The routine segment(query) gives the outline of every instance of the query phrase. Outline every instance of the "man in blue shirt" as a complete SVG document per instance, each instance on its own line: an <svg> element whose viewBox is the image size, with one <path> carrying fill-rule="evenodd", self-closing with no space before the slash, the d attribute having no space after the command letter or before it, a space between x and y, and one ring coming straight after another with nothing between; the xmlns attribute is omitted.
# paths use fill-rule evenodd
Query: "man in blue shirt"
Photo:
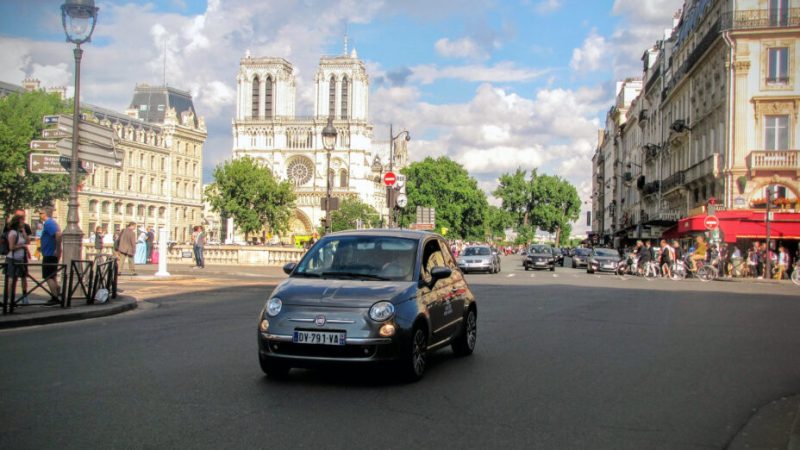
<svg viewBox="0 0 800 450"><path fill-rule="evenodd" d="M43 257L42 276L46 281L51 293L51 299L45 304L50 305L60 304L58 299L59 289L57 277L58 269L57 265L61 256L61 245L62 233L57 223L53 218L53 206L46 206L40 210L40 219L43 223L43 229L41 237L41 252Z"/></svg>

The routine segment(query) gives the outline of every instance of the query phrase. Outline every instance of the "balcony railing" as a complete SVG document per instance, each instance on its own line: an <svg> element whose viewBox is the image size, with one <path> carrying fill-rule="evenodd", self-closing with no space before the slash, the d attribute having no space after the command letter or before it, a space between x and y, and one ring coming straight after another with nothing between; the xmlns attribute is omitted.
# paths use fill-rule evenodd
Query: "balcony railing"
<svg viewBox="0 0 800 450"><path fill-rule="evenodd" d="M662 185L662 192L666 192L676 187L682 186L685 182L685 175L683 171L679 171L665 179Z"/></svg>
<svg viewBox="0 0 800 450"><path fill-rule="evenodd" d="M758 171L796 171L800 176L800 150L756 150L749 153L747 163L751 175Z"/></svg>
<svg viewBox="0 0 800 450"><path fill-rule="evenodd" d="M719 154L712 154L712 155L697 163L685 170L685 183L690 183L706 176L712 176L716 177L718 174L718 162Z"/></svg>
<svg viewBox="0 0 800 450"><path fill-rule="evenodd" d="M643 191L642 190L643 195L650 195L658 192L660 187L660 183L657 179L656 181L650 182L646 184L645 185Z"/></svg>
<svg viewBox="0 0 800 450"><path fill-rule="evenodd" d="M800 8L790 8L788 9L768 9L746 10L735 11L732 13L726 13L724 27L728 29L741 30L746 29L791 27L800 26Z"/></svg>

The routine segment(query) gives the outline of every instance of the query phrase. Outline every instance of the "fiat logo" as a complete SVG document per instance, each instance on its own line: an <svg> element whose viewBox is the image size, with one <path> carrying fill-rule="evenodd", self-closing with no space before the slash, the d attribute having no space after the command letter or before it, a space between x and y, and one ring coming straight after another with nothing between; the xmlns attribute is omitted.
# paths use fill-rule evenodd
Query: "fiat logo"
<svg viewBox="0 0 800 450"><path fill-rule="evenodd" d="M320 315L315 318L315 324L318 326L323 326L326 324L326 320L325 316Z"/></svg>

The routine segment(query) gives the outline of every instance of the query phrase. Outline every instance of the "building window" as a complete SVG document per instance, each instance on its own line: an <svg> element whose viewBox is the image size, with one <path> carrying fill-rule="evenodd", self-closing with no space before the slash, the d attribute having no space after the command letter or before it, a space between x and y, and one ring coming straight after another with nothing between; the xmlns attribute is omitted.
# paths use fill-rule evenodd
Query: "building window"
<svg viewBox="0 0 800 450"><path fill-rule="evenodd" d="M335 117L336 107L336 103L335 99L336 95L336 81L334 76L332 75L329 81L329 117Z"/></svg>
<svg viewBox="0 0 800 450"><path fill-rule="evenodd" d="M164 207L160 207L158 210L158 218L163 219L165 214L165 209Z"/></svg>
<svg viewBox="0 0 800 450"><path fill-rule="evenodd" d="M789 115L777 115L775 116L765 116L765 150L784 150L788 149L789 135L788 125L789 121Z"/></svg>
<svg viewBox="0 0 800 450"><path fill-rule="evenodd" d="M139 193L143 193L144 191L144 177L142 176L140 176L139 181L139 187L138 191Z"/></svg>
<svg viewBox="0 0 800 450"><path fill-rule="evenodd" d="M265 81L265 117L270 119L273 115L273 82L272 77L268 76Z"/></svg>
<svg viewBox="0 0 800 450"><path fill-rule="evenodd" d="M155 217L155 207L153 206L149 206L148 209L148 217Z"/></svg>
<svg viewBox="0 0 800 450"><path fill-rule="evenodd" d="M788 16L789 10L788 6L789 0L770 0L770 26L787 26L788 22Z"/></svg>
<svg viewBox="0 0 800 450"><path fill-rule="evenodd" d="M110 178L111 176L110 171L106 170L105 172L104 170L104 188L109 188L110 184Z"/></svg>
<svg viewBox="0 0 800 450"><path fill-rule="evenodd" d="M156 165L155 164L155 156L151 155L150 160L150 167L149 167L151 170L155 170Z"/></svg>
<svg viewBox="0 0 800 450"><path fill-rule="evenodd" d="M340 187L348 187L348 172L345 170L341 170L340 173L340 178L339 183L340 181Z"/></svg>
<svg viewBox="0 0 800 450"><path fill-rule="evenodd" d="M101 212L108 215L110 207L110 202L106 201L104 201L101 205Z"/></svg>
<svg viewBox="0 0 800 450"><path fill-rule="evenodd" d="M127 204L126 207L126 215L131 216L133 215L134 209L134 205L132 204Z"/></svg>
<svg viewBox="0 0 800 450"><path fill-rule="evenodd" d="M349 104L349 82L347 76L345 76L342 81L341 94L341 118L348 118L349 114L348 106Z"/></svg>
<svg viewBox="0 0 800 450"><path fill-rule="evenodd" d="M260 81L257 75L252 82L252 107L251 109L253 118L259 118L259 109L260 87Z"/></svg>
<svg viewBox="0 0 800 450"><path fill-rule="evenodd" d="M99 203L95 200L90 200L89 203L89 210L92 214L93 213L96 211L98 204Z"/></svg>
<svg viewBox="0 0 800 450"><path fill-rule="evenodd" d="M116 188L117 190L121 190L122 174L117 174L116 177L116 184L115 182Z"/></svg>
<svg viewBox="0 0 800 450"><path fill-rule="evenodd" d="M114 208L114 213L117 214L121 214L122 212L122 204L120 203L115 203Z"/></svg>
<svg viewBox="0 0 800 450"><path fill-rule="evenodd" d="M137 210L137 216L140 217L144 217L145 215L145 206L143 205L138 205Z"/></svg>
<svg viewBox="0 0 800 450"><path fill-rule="evenodd" d="M768 70L767 83L774 84L787 84L789 80L788 77L788 47L775 47L768 50Z"/></svg>
<svg viewBox="0 0 800 450"><path fill-rule="evenodd" d="M166 170L165 162L167 158L163 157L161 159L161 169L162 171Z"/></svg>
<svg viewBox="0 0 800 450"><path fill-rule="evenodd" d="M133 175L129 175L128 178L128 189L129 191L133 190Z"/></svg>

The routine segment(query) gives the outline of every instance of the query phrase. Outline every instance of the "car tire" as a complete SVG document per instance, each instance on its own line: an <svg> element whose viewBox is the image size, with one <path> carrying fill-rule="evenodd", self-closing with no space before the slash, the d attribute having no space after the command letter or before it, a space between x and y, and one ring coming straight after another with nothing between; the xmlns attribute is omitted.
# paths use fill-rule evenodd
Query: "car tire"
<svg viewBox="0 0 800 450"><path fill-rule="evenodd" d="M291 368L291 367L285 364L263 356L259 354L259 360L261 368L265 375L269 377L276 378L283 378L287 376Z"/></svg>
<svg viewBox="0 0 800 450"><path fill-rule="evenodd" d="M425 329L419 326L415 326L412 331L410 340L406 349L406 353L401 360L401 373L405 381L412 382L416 382L423 378L427 364L427 349L428 337Z"/></svg>
<svg viewBox="0 0 800 450"><path fill-rule="evenodd" d="M573 260L572 264L572 268L574 269L577 269L577 266L575 262Z"/></svg>
<svg viewBox="0 0 800 450"><path fill-rule="evenodd" d="M529 269L529 268L526 264L524 267L525 271L528 271Z"/></svg>
<svg viewBox="0 0 800 450"><path fill-rule="evenodd" d="M554 263L550 268L551 273L552 272L555 272L556 268Z"/></svg>
<svg viewBox="0 0 800 450"><path fill-rule="evenodd" d="M589 269L587 269L587 274L593 274L594 272Z"/></svg>
<svg viewBox="0 0 800 450"><path fill-rule="evenodd" d="M475 311L473 309L469 309L462 329L458 336L456 336L451 345L454 354L458 356L467 356L472 354L474 350L477 338L477 320Z"/></svg>

